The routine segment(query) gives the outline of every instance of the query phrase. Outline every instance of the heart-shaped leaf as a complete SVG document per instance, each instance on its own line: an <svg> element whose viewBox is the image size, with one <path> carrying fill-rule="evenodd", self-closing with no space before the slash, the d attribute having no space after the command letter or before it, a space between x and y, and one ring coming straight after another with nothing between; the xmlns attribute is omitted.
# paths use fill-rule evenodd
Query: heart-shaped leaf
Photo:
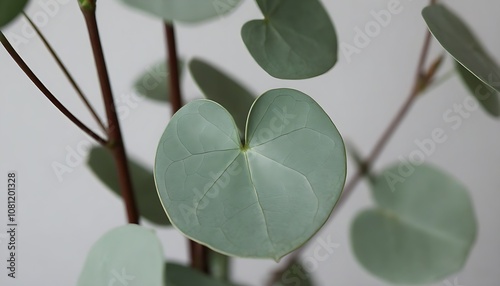
<svg viewBox="0 0 500 286"><path fill-rule="evenodd" d="M242 38L250 53L259 65L272 76L281 79L302 79L314 77L323 74L332 68L337 60L338 47L335 29L329 16L319 0L256 0L264 16L264 20L254 20L245 24L242 29Z"/></svg>
<svg viewBox="0 0 500 286"><path fill-rule="evenodd" d="M77 285L82 286L113 285L144 286L162 286L165 280L164 273L165 269L164 264L163 251L160 243L153 231L136 225L128 225L111 230L100 238L93 246L88 255L83 269L80 275Z"/></svg>
<svg viewBox="0 0 500 286"><path fill-rule="evenodd" d="M461 64L469 71L482 81L500 93L500 68L486 51L473 33L461 19L451 11L444 6L439 4L426 7L423 11L423 16L430 30L434 36L447 51Z"/></svg>
<svg viewBox="0 0 500 286"><path fill-rule="evenodd" d="M142 95L149 99L161 102L168 102L170 95L170 84L168 78L167 65L164 60L154 65L141 74L139 78L135 82L134 86L137 92ZM182 74L183 62L179 59L179 74Z"/></svg>
<svg viewBox="0 0 500 286"><path fill-rule="evenodd" d="M153 223L160 225L169 225L170 223L158 198L152 172L142 165L129 158L128 164L130 169L134 189L134 193L140 215ZM93 147L89 155L87 163L91 170L112 192L121 197L121 193L115 164L112 156L109 151L101 147Z"/></svg>
<svg viewBox="0 0 500 286"><path fill-rule="evenodd" d="M223 106L233 117L240 131L243 133L245 128L247 116L255 99L255 96L240 84L221 71L217 69L208 63L198 59L193 59L189 64L189 69L194 79L207 98L216 102Z"/></svg>
<svg viewBox="0 0 500 286"><path fill-rule="evenodd" d="M4 26L14 19L15 18L21 13L28 2L28 0L0 0L0 28Z"/></svg>
<svg viewBox="0 0 500 286"><path fill-rule="evenodd" d="M475 239L477 228L472 204L466 188L452 177L433 167L422 165L417 167L411 166L400 166L389 168L379 176L374 186L373 193L377 204L376 208L364 211L357 216L352 226L351 237L354 253L361 264L369 271L375 275L390 282L400 284L422 284L437 281L461 269L465 262Z"/></svg>
<svg viewBox="0 0 500 286"><path fill-rule="evenodd" d="M241 2L241 0L165 0L121 0L125 3L135 8L161 18L167 21L176 21L192 23L204 21L212 18L224 16L238 6Z"/></svg>
<svg viewBox="0 0 500 286"><path fill-rule="evenodd" d="M314 100L299 91L287 89L278 89L267 92L256 100L249 113L244 141L240 139L238 130L230 114L221 105L209 100L199 100L189 103L173 116L161 138L156 155L155 178L158 191L165 209L173 225L187 236L222 253L235 256L279 259L299 247L314 235L327 220L340 195L345 181L346 169L345 149L341 136L328 116ZM289 221L295 222L291 228Z"/></svg>
<svg viewBox="0 0 500 286"><path fill-rule="evenodd" d="M473 74L457 62L456 64L456 68L459 74L463 81L470 91L476 98L483 108L491 115L496 117L500 116L500 110L499 93L495 90L490 87L480 80Z"/></svg>
<svg viewBox="0 0 500 286"><path fill-rule="evenodd" d="M166 263L166 286L230 286L235 286L232 284L214 279L194 269L177 264L173 263Z"/></svg>

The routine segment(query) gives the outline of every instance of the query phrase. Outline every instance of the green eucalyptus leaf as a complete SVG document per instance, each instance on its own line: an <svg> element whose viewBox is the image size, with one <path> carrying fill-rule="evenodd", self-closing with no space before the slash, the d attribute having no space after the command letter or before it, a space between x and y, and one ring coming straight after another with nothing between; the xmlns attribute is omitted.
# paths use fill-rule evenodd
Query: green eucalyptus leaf
<svg viewBox="0 0 500 286"><path fill-rule="evenodd" d="M165 270L162 246L153 231L136 225L128 225L113 229L101 237L92 247L88 254L77 284L79 286L116 285L141 286L163 286L165 279Z"/></svg>
<svg viewBox="0 0 500 286"><path fill-rule="evenodd" d="M500 68L484 48L474 34L460 18L451 11L441 4L426 7L423 11L423 16L430 30L434 36L447 51L462 65L469 71L482 81L500 93Z"/></svg>
<svg viewBox="0 0 500 286"><path fill-rule="evenodd" d="M500 110L499 93L495 90L490 87L480 80L473 74L457 62L456 64L456 68L459 74L463 81L470 91L476 98L484 109L491 115L496 117L500 117Z"/></svg>
<svg viewBox="0 0 500 286"><path fill-rule="evenodd" d="M351 230L351 239L355 255L361 264L373 274L392 283L405 284L424 284L438 281L462 268L467 258L476 236L477 226L472 204L466 188L459 182L439 169L426 165L408 168L394 167L385 170L378 178L373 190L377 207L362 212L356 217Z"/></svg>
<svg viewBox="0 0 500 286"><path fill-rule="evenodd" d="M166 286L230 286L234 286L236 285L225 282L217 280L200 272L189 267L183 266L179 264L171 263L166 263Z"/></svg>
<svg viewBox="0 0 500 286"><path fill-rule="evenodd" d="M134 83L134 87L137 92L142 95L149 99L162 102L168 102L170 97L170 85L168 77L167 65L164 59L163 61L159 62L146 70ZM179 59L179 74L182 74L183 62Z"/></svg>
<svg viewBox="0 0 500 286"><path fill-rule="evenodd" d="M315 284L312 278L308 272L304 268L299 262L293 264L283 273L282 277L278 278L276 283L272 286L314 286Z"/></svg>
<svg viewBox="0 0 500 286"><path fill-rule="evenodd" d="M239 83L229 77L229 76L208 63L199 59L193 59L189 64L189 69L194 79L204 94L206 98L215 101L224 107L233 117L240 131L244 133L247 116L256 97L249 91Z"/></svg>
<svg viewBox="0 0 500 286"><path fill-rule="evenodd" d="M279 259L299 247L312 237L327 220L341 193L345 181L346 169L346 155L342 138L328 116L314 100L299 91L288 89L277 89L265 93L255 101L249 114L244 140L240 139L239 132L229 112L215 102L208 100L199 100L191 102L174 115L161 138L156 155L155 172L156 185L164 207L173 225L188 237L222 253L235 256ZM294 221L294 226L290 228L290 221Z"/></svg>
<svg viewBox="0 0 500 286"><path fill-rule="evenodd" d="M0 0L0 28L6 25L13 20L21 13L28 2L28 0Z"/></svg>
<svg viewBox="0 0 500 286"><path fill-rule="evenodd" d="M155 185L152 171L140 164L129 158L128 164L130 169L135 197L140 215L153 223L160 225L169 225L170 223L159 200ZM91 171L114 193L119 196L121 195L117 173L113 158L109 151L102 147L93 147L90 153L87 163Z"/></svg>
<svg viewBox="0 0 500 286"><path fill-rule="evenodd" d="M314 77L325 73L333 67L337 61L338 47L335 29L329 16L319 0L256 0L264 16L264 20L254 20L245 24L242 29L242 38L250 53L259 65L271 76L282 79L302 79Z"/></svg>
<svg viewBox="0 0 500 286"><path fill-rule="evenodd" d="M221 17L229 13L241 3L241 0L146 0L121 0L130 6L168 21L176 21L190 23L200 22L217 17Z"/></svg>

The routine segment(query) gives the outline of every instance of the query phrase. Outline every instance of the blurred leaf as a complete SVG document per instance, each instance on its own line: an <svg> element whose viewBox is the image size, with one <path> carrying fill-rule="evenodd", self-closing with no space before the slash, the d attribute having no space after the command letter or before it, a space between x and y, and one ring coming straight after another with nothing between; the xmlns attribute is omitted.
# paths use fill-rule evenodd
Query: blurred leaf
<svg viewBox="0 0 500 286"><path fill-rule="evenodd" d="M500 92L500 68L486 51L473 33L461 19L443 5L437 4L426 7L423 11L423 16L430 30L436 39L440 42L444 49L448 51L458 62L483 82Z"/></svg>
<svg viewBox="0 0 500 286"><path fill-rule="evenodd" d="M155 179L162 202L172 223L185 235L219 252L234 256L279 259L302 245L312 237L327 220L340 196L345 181L346 169L345 148L340 134L328 116L314 100L305 94L292 89L275 89L267 92L258 98L253 105L248 117L245 139L243 145L233 118L221 105L209 100L191 101L173 116L161 138L157 151L155 165ZM290 227L290 221L294 221L294 227Z"/></svg>
<svg viewBox="0 0 500 286"><path fill-rule="evenodd" d="M198 271L188 267L177 264L171 263L166 263L166 286L235 286L235 284L226 283L212 278Z"/></svg>
<svg viewBox="0 0 500 286"><path fill-rule="evenodd" d="M194 79L207 98L216 102L223 106L233 117L240 131L244 133L248 113L256 97L253 94L240 84L221 71L210 64L199 59L193 59L189 64L190 71Z"/></svg>
<svg viewBox="0 0 500 286"><path fill-rule="evenodd" d="M356 218L351 228L351 239L355 255L361 264L373 274L392 283L403 284L424 284L434 282L460 270L465 263L476 236L477 226L472 204L466 188L455 179L438 169L425 165L406 167L397 166L386 170L378 178L373 193L378 207L361 212Z"/></svg>
<svg viewBox="0 0 500 286"><path fill-rule="evenodd" d="M208 252L209 261L208 265L210 274L214 279L222 281L228 281L230 277L230 265L231 259L227 256L218 252L209 249Z"/></svg>
<svg viewBox="0 0 500 286"><path fill-rule="evenodd" d="M1 28L6 25L13 20L21 13L28 2L28 0L0 0L0 28Z"/></svg>
<svg viewBox="0 0 500 286"><path fill-rule="evenodd" d="M478 79L475 75L471 73L460 64L457 61L456 68L459 74L463 81L470 91L476 98L484 109L491 115L496 117L500 117L500 112L499 93Z"/></svg>
<svg viewBox="0 0 500 286"><path fill-rule="evenodd" d="M337 60L338 47L335 29L326 11L319 0L256 0L264 16L264 20L254 20L245 24L242 29L242 38L252 56L261 67L272 76L281 79L302 79L314 77L325 73L333 67Z"/></svg>
<svg viewBox="0 0 500 286"><path fill-rule="evenodd" d="M153 223L160 225L169 225L170 223L161 204L155 185L152 171L150 171L145 167L129 158L129 166L133 183L135 197L140 215ZM121 197L121 192L119 187L119 183L113 158L109 151L102 147L94 147L91 151L87 163L93 173L114 193Z"/></svg>
<svg viewBox="0 0 500 286"><path fill-rule="evenodd" d="M288 269L282 274L284 275L276 280L279 281L272 286L314 286L313 279L309 276L312 274L307 272L301 264L295 263Z"/></svg>
<svg viewBox="0 0 500 286"><path fill-rule="evenodd" d="M167 68L167 64L164 59L163 61L159 62L148 69L136 80L134 86L137 92L142 95L149 99L158 101L163 102L168 102L170 95L170 85L168 77ZM182 60L179 60L179 73L181 76L184 64Z"/></svg>
<svg viewBox="0 0 500 286"><path fill-rule="evenodd" d="M101 237L92 247L86 259L86 261L77 283L78 286L117 285L142 286L162 286L165 280L163 251L160 243L153 231L137 225L128 225L113 229Z"/></svg>
<svg viewBox="0 0 500 286"><path fill-rule="evenodd" d="M229 13L241 3L241 0L121 0L125 3L135 8L161 18L167 21L175 21L192 23L204 21L216 17L221 17Z"/></svg>

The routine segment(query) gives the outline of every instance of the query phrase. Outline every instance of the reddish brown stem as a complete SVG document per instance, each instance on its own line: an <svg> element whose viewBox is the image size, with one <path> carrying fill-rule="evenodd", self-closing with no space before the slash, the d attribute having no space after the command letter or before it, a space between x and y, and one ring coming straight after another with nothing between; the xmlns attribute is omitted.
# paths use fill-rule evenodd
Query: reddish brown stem
<svg viewBox="0 0 500 286"><path fill-rule="evenodd" d="M89 1L85 1L87 6L81 6L87 27L93 52L102 94L107 116L108 126L107 130L110 142L108 146L114 157L117 170L122 197L125 203L128 220L129 223L139 224L139 215L136 203L124 144L118 117L116 111L112 91L105 60L96 19L95 6L95 1Z"/></svg>
<svg viewBox="0 0 500 286"><path fill-rule="evenodd" d="M180 84L179 69L179 65L175 33L175 28L173 23L164 22L164 27L166 40L167 54L167 61L170 89L170 96L169 100L172 108L172 114L174 114L183 106ZM204 246L194 241L189 240L191 267L208 274L209 270L208 263L208 249Z"/></svg>
<svg viewBox="0 0 500 286"><path fill-rule="evenodd" d="M15 50L4 35L4 34L0 32L0 41L7 51L12 58L28 77L46 97L54 106L79 128L102 145L106 145L107 141L95 133L88 127L77 118L57 99L39 79L28 66L20 56Z"/></svg>

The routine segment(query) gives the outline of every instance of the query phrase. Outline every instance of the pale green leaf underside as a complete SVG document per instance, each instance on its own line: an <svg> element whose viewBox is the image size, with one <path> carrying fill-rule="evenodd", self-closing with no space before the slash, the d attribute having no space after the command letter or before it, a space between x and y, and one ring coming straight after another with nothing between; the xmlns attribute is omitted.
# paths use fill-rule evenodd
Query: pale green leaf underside
<svg viewBox="0 0 500 286"><path fill-rule="evenodd" d="M405 284L422 284L438 281L451 274L460 270L467 258L476 236L477 227L472 204L466 188L452 177L433 167L423 165L416 168L412 174L405 177L402 172L408 172L403 168L400 173L397 167L387 169L376 181L373 191L378 207L361 213L356 218L351 230L351 238L355 255L362 265L373 274L392 283Z"/></svg>
<svg viewBox="0 0 500 286"><path fill-rule="evenodd" d="M22 12L28 1L29 0L0 0L0 28L4 26L14 19L15 18Z"/></svg>
<svg viewBox="0 0 500 286"><path fill-rule="evenodd" d="M154 181L153 171L145 167L141 164L129 158L128 164L130 169L134 189L134 193L140 215L151 222L160 225L171 225L158 198ZM90 169L98 178L102 182L114 193L121 198L121 193L118 181L118 177L114 160L110 152L102 147L92 147L87 163Z"/></svg>
<svg viewBox="0 0 500 286"><path fill-rule="evenodd" d="M167 62L163 60L154 65L149 68L138 77L134 84L134 88L140 95L144 96L149 99L162 102L168 102L170 98L170 84L168 79ZM182 75L183 63L180 59L179 62L179 74Z"/></svg>
<svg viewBox="0 0 500 286"><path fill-rule="evenodd" d="M153 231L136 225L128 225L113 229L101 237L92 247L87 257L82 271L77 284L79 286L116 285L120 285L126 282L128 286L163 286L164 276L164 264L163 251L160 243Z"/></svg>
<svg viewBox="0 0 500 286"><path fill-rule="evenodd" d="M161 0L121 0L125 3L133 7L161 18L168 21L176 21L192 23L204 21L216 17L221 17L228 13L241 4L241 0Z"/></svg>
<svg viewBox="0 0 500 286"><path fill-rule="evenodd" d="M265 19L251 21L245 24L242 29L242 38L252 56L263 69L273 77L284 79L302 79L314 77L323 74L332 68L337 60L337 52L338 48L336 34L333 24L327 12L318 0L257 0Z"/></svg>
<svg viewBox="0 0 500 286"><path fill-rule="evenodd" d="M430 30L434 36L447 51L461 64L468 70L482 81L500 93L500 68L486 51L473 33L461 19L451 11L442 5L432 5L423 9L423 16Z"/></svg>
<svg viewBox="0 0 500 286"><path fill-rule="evenodd" d="M496 117L500 116L500 110L499 93L487 85L479 79L473 74L457 62L456 64L456 68L460 76L467 87L470 91L476 98L483 108L491 115Z"/></svg>
<svg viewBox="0 0 500 286"><path fill-rule="evenodd" d="M213 101L205 100L193 101L176 113L168 125L160 141L157 152L155 168L155 178L158 191L165 209L174 226L186 235L220 252L234 256L270 258L278 259L302 245L325 223L340 195L345 181L346 167L345 149L341 136L325 112L308 96L298 91L287 89L279 89L267 92L256 100L250 112L248 120L244 148L232 117L223 107ZM294 227L290 227L289 221L294 221Z"/></svg>
<svg viewBox="0 0 500 286"><path fill-rule="evenodd" d="M200 272L189 267L173 263L166 263L166 286L235 286L235 285L217 280Z"/></svg>
<svg viewBox="0 0 500 286"><path fill-rule="evenodd" d="M234 80L227 75L210 64L200 59L193 59L189 64L190 71L195 81L203 92L206 98L215 101L224 107L233 117L237 126L242 133L244 132L246 123L247 116L256 97L239 83Z"/></svg>

